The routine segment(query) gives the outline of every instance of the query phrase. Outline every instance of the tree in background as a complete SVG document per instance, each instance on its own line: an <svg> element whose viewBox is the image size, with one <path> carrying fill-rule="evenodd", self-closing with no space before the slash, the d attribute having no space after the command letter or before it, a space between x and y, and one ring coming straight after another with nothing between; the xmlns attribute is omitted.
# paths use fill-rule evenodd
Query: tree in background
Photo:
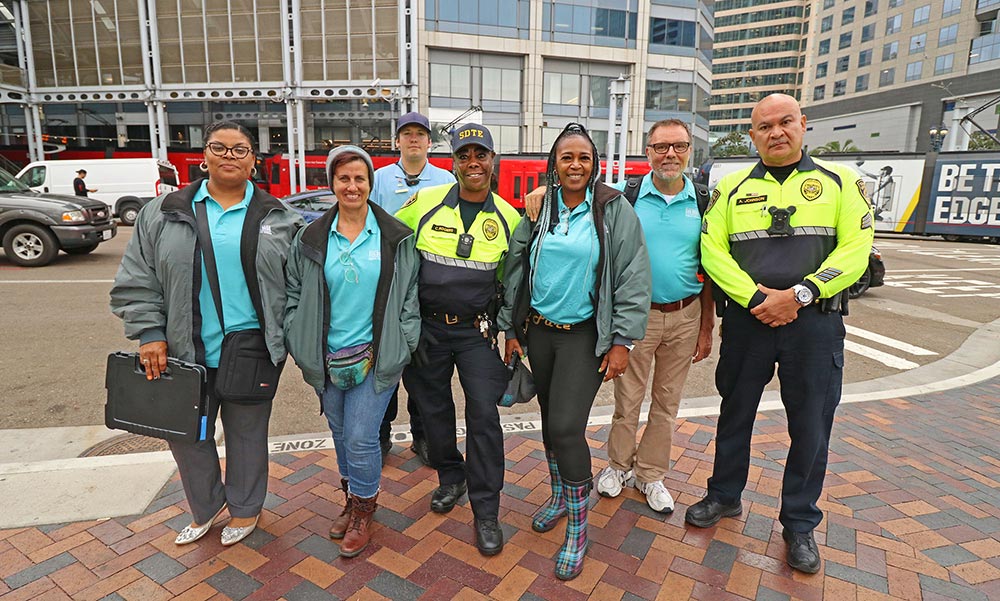
<svg viewBox="0 0 1000 601"><path fill-rule="evenodd" d="M996 140L992 139L987 135L982 132L978 131L970 135L968 150L991 150L1000 149L1000 144Z"/></svg>
<svg viewBox="0 0 1000 601"><path fill-rule="evenodd" d="M862 150L854 145L852 140L849 139L844 142L843 146L839 141L832 141L827 143L812 150L809 154L814 156L831 153L859 152Z"/></svg>
<svg viewBox="0 0 1000 601"><path fill-rule="evenodd" d="M719 139L716 142L711 148L711 157L746 156L751 154L749 145L744 134L738 131L734 131Z"/></svg>

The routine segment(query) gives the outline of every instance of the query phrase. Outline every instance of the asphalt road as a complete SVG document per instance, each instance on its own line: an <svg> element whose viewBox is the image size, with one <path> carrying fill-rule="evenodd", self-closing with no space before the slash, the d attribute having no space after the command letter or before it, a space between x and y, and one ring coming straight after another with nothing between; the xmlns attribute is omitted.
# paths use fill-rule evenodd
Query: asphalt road
<svg viewBox="0 0 1000 601"><path fill-rule="evenodd" d="M109 352L137 349L137 344L124 339L122 325L108 310L108 291L132 228L120 227L118 236L87 256L60 255L49 267L30 269L15 267L0 253L0 396L5 410L0 413L0 429L103 424L105 360ZM863 381L899 373L936 360L956 349L976 328L1000 317L1000 246L904 237L880 238L876 242L883 253L888 272L885 285L851 303L845 376L847 382ZM326 431L314 391L302 382L298 369L290 362L282 377L270 426L271 436ZM693 366L684 390L684 399L715 395L714 372L718 341L710 358ZM613 404L611 386L603 386L596 404ZM507 413L538 410L535 404L503 411ZM454 391L462 411L462 394L455 377Z"/></svg>

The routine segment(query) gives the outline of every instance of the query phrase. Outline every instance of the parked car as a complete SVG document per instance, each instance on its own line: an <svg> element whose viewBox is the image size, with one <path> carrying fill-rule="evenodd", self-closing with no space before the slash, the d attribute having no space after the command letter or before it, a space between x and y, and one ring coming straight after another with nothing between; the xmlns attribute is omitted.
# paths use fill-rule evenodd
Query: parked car
<svg viewBox="0 0 1000 601"><path fill-rule="evenodd" d="M61 250L69 254L87 254L96 249L101 243L115 237L118 228L112 219L110 210L101 200L34 192L9 173L0 168L0 238L7 259L17 265L28 267L43 266L51 262Z"/></svg>
<svg viewBox="0 0 1000 601"><path fill-rule="evenodd" d="M151 158L116 158L118 159L47 160L31 162L17 174L17 179L36 192L73 195L73 182L79 169L87 170L85 182L87 187L95 190L88 197L103 201L115 216L119 217L124 225L133 225L141 207L155 197L178 189L178 172L171 163Z"/></svg>
<svg viewBox="0 0 1000 601"><path fill-rule="evenodd" d="M866 292L870 288L884 285L885 268L882 258L881 252L873 245L869 257L869 263L867 268L858 281L848 288L849 298L853 299L857 298Z"/></svg>
<svg viewBox="0 0 1000 601"><path fill-rule="evenodd" d="M287 196L282 200L290 205L295 210L302 215L306 222L310 223L318 218L336 203L336 198L332 192L328 189L323 189L319 190L310 190Z"/></svg>

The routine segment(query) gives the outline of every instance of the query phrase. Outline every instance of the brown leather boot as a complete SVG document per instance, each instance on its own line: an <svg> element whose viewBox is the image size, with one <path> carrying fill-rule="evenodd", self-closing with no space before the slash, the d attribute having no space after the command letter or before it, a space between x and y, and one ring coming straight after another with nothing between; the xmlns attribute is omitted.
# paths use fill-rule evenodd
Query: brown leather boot
<svg viewBox="0 0 1000 601"><path fill-rule="evenodd" d="M329 532L330 539L342 539L347 531L353 504L352 498L348 491L348 483L347 479L342 478L341 483L346 499L344 508L341 514L334 521Z"/></svg>
<svg viewBox="0 0 1000 601"><path fill-rule="evenodd" d="M340 546L341 555L345 557L354 557L361 553L369 543L370 537L370 528L374 512L376 511L378 493L370 498L364 498L352 495L353 505L348 527Z"/></svg>

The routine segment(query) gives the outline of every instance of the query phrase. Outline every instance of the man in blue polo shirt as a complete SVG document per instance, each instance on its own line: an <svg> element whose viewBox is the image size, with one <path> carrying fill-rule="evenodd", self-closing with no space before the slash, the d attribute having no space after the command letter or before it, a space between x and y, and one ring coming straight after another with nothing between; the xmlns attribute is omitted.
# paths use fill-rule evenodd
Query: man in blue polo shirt
<svg viewBox="0 0 1000 601"><path fill-rule="evenodd" d="M710 283L699 273L701 217L695 185L684 174L692 151L690 130L682 120L670 119L656 122L648 132L646 151L651 170L641 181L635 206L649 248L652 277L652 301L646 337L636 343L630 354L628 367L622 377L615 380L615 409L608 441L609 466L598 475L597 490L603 496L616 497L625 486L634 484L654 511L669 513L674 510L674 501L662 481L670 466L672 435L683 387L691 364L707 357L711 351L714 310ZM638 423L651 365L655 361L648 419L641 441L636 445Z"/></svg>
<svg viewBox="0 0 1000 601"><path fill-rule="evenodd" d="M421 113L411 112L403 115L398 119L395 142L400 151L400 160L375 171L370 199L391 214L395 214L407 200L423 188L456 182L455 178L450 172L435 166L428 161L428 154L431 144L431 132L429 120ZM419 411L412 399L408 398L407 403L413 450L423 463L429 465L428 448ZM391 424L398 414L398 387L388 405L380 430L380 444L384 460L392 445L390 438Z"/></svg>

